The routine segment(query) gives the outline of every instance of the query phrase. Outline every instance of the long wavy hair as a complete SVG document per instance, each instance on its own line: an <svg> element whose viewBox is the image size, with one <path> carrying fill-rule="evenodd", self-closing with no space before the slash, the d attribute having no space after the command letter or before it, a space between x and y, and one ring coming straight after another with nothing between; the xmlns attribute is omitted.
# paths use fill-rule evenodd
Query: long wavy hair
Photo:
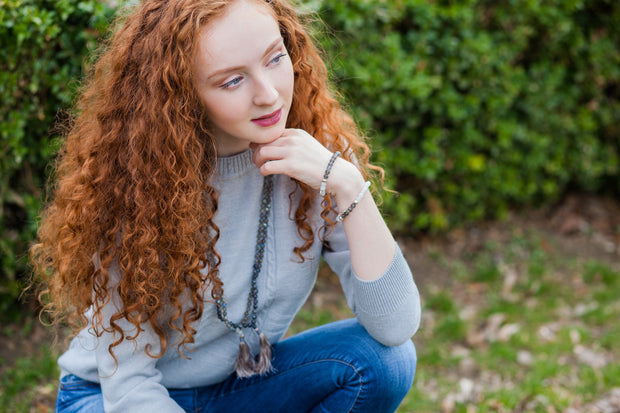
<svg viewBox="0 0 620 413"><path fill-rule="evenodd" d="M213 221L219 198L210 181L216 167L215 143L193 82L193 65L199 31L209 22L222 15L232 0L144 0L116 23L99 57L91 68L75 106L63 147L58 157L51 199L43 212L37 242L30 250L44 311L49 312L56 324L67 321L76 333L88 324L87 310L92 309L91 323L96 334L117 333L109 351L124 340L135 340L147 322L161 340L161 352L149 356L160 357L167 349L167 331L172 328L181 334L177 343L179 353L195 340L193 323L201 318L208 289L213 300L221 296L223 286L217 275L220 258L216 251L219 230ZM251 0L268 7L277 21L293 64L295 77L294 96L286 127L304 129L332 150L340 150L347 159L356 161L365 175L378 168L368 164L369 150L350 117L341 108L329 86L325 64L291 4L283 0ZM291 207L302 243L293 250L302 259L313 243L315 230L309 223L309 212L317 193L298 181L295 191L301 191L300 201ZM102 310L115 293L122 305L110 319L104 320ZM135 334L129 335L118 324L123 318L136 327ZM119 280L111 277L114 266L122 276ZM328 201L321 214L326 218L331 207Z"/></svg>

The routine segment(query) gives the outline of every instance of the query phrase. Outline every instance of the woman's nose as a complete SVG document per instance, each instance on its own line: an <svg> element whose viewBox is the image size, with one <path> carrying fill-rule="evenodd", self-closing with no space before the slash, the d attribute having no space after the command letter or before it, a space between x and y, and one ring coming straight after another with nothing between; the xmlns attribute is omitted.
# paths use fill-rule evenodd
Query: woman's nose
<svg viewBox="0 0 620 413"><path fill-rule="evenodd" d="M263 76L256 79L253 101L254 104L260 106L268 106L272 105L276 103L279 95L274 81L268 76Z"/></svg>

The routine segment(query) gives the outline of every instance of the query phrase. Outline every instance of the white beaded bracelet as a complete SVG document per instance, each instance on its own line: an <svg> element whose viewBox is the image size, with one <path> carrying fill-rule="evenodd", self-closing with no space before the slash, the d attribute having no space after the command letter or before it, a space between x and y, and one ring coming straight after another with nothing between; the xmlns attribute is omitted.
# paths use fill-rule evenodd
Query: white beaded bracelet
<svg viewBox="0 0 620 413"><path fill-rule="evenodd" d="M346 218L357 205L361 200L364 195L369 188L371 184L370 181L366 181L362 189L355 200L354 201L348 208L340 213L336 218L337 222L341 222L344 218Z"/></svg>

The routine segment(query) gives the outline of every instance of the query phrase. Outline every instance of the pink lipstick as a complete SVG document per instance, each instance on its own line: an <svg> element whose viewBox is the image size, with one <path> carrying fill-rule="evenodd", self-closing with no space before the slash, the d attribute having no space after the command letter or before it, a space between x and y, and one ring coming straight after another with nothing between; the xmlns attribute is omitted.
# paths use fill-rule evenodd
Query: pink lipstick
<svg viewBox="0 0 620 413"><path fill-rule="evenodd" d="M267 127L272 126L276 124L280 121L282 112L282 109L278 109L278 110L272 113L258 118L252 119L252 122L262 127Z"/></svg>

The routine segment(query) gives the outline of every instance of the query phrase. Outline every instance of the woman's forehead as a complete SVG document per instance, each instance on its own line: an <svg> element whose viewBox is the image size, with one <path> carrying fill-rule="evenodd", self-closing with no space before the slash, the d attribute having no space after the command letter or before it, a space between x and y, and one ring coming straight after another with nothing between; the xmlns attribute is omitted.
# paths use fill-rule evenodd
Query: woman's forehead
<svg viewBox="0 0 620 413"><path fill-rule="evenodd" d="M245 60L261 58L265 50L276 40L281 38L279 26L270 8L266 5L262 6L256 1L239 0L231 4L223 14L207 24L201 29L198 40L198 49L197 64L211 66L211 62L219 65L243 65Z"/></svg>

